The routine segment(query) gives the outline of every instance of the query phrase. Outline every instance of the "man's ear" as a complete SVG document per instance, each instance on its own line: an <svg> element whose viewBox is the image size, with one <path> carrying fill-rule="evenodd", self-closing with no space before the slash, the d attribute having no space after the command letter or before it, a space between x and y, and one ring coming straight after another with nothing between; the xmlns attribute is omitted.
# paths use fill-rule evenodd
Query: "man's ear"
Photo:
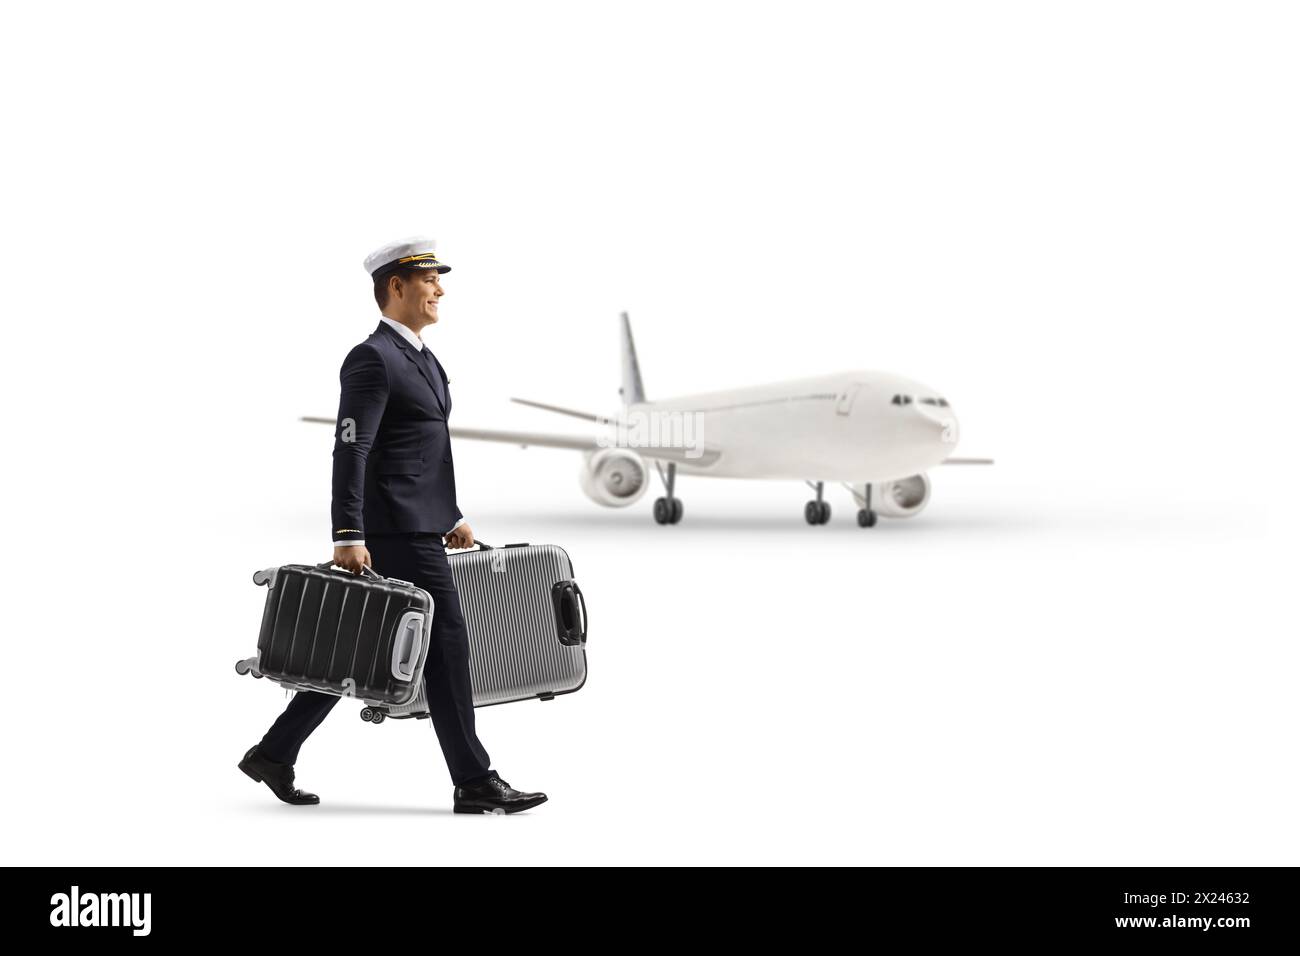
<svg viewBox="0 0 1300 956"><path fill-rule="evenodd" d="M388 277L388 292L390 300L392 297L402 298L403 281L400 275L395 274Z"/></svg>

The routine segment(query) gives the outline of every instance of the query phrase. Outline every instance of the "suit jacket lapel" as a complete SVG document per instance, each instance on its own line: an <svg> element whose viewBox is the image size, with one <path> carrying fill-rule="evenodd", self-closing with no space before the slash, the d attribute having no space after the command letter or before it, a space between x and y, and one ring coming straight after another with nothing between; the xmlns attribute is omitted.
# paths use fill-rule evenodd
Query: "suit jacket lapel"
<svg viewBox="0 0 1300 956"><path fill-rule="evenodd" d="M414 364L429 386L440 409L447 415L449 410L439 397L439 390L436 386L428 365L424 360L421 353L417 352L410 343L389 327L386 323L380 322L379 327L398 343L407 359ZM448 399L446 406L450 405L449 392ZM443 376L445 389L445 372ZM438 368L441 373L441 365L439 364Z"/></svg>

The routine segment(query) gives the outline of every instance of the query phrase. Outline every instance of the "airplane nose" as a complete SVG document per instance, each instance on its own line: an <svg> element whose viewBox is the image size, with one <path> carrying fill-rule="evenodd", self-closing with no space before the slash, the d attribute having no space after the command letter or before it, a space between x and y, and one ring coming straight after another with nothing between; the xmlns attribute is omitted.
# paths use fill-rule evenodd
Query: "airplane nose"
<svg viewBox="0 0 1300 956"><path fill-rule="evenodd" d="M915 408L920 415L935 426L938 438L945 444L955 445L958 439L959 431L957 419L950 407L941 407L917 404Z"/></svg>

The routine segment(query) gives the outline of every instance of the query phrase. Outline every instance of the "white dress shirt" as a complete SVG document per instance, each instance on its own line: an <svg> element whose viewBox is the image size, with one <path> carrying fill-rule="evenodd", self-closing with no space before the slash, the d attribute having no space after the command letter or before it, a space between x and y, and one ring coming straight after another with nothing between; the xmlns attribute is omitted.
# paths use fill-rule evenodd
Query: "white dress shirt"
<svg viewBox="0 0 1300 956"><path fill-rule="evenodd" d="M381 322L393 329L418 351L422 351L425 346L420 336L405 325L381 314ZM333 541L334 546L365 546L364 540L357 541ZM463 516L447 533L456 529L467 521Z"/></svg>
<svg viewBox="0 0 1300 956"><path fill-rule="evenodd" d="M421 337L415 332L405 325L390 318L385 315L381 315L381 322L388 326L398 333L419 352L425 347Z"/></svg>

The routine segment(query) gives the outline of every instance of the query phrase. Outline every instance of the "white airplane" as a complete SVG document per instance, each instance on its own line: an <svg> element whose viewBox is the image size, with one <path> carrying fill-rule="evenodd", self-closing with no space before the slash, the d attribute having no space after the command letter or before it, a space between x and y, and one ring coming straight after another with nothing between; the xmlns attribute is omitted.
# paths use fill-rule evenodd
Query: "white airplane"
<svg viewBox="0 0 1300 956"><path fill-rule="evenodd" d="M897 518L916 516L929 502L931 487L926 470L942 464L993 464L991 459L952 457L959 430L952 406L936 390L896 375L872 371L858 371L651 402L645 396L627 312L621 314L622 408L617 416L604 416L516 398L514 402L612 427L612 434L598 438L517 431L450 428L453 438L570 449L585 453L580 487L591 500L606 507L628 507L647 492L648 461L654 463L667 492L654 501L653 516L658 524L677 524L683 516L683 504L674 494L677 473L691 476L805 481L817 495L805 504L804 519L811 525L827 524L832 510L823 495L826 482L841 482L854 498L859 526L873 527L879 515ZM303 417L305 421L336 424L333 418Z"/></svg>

